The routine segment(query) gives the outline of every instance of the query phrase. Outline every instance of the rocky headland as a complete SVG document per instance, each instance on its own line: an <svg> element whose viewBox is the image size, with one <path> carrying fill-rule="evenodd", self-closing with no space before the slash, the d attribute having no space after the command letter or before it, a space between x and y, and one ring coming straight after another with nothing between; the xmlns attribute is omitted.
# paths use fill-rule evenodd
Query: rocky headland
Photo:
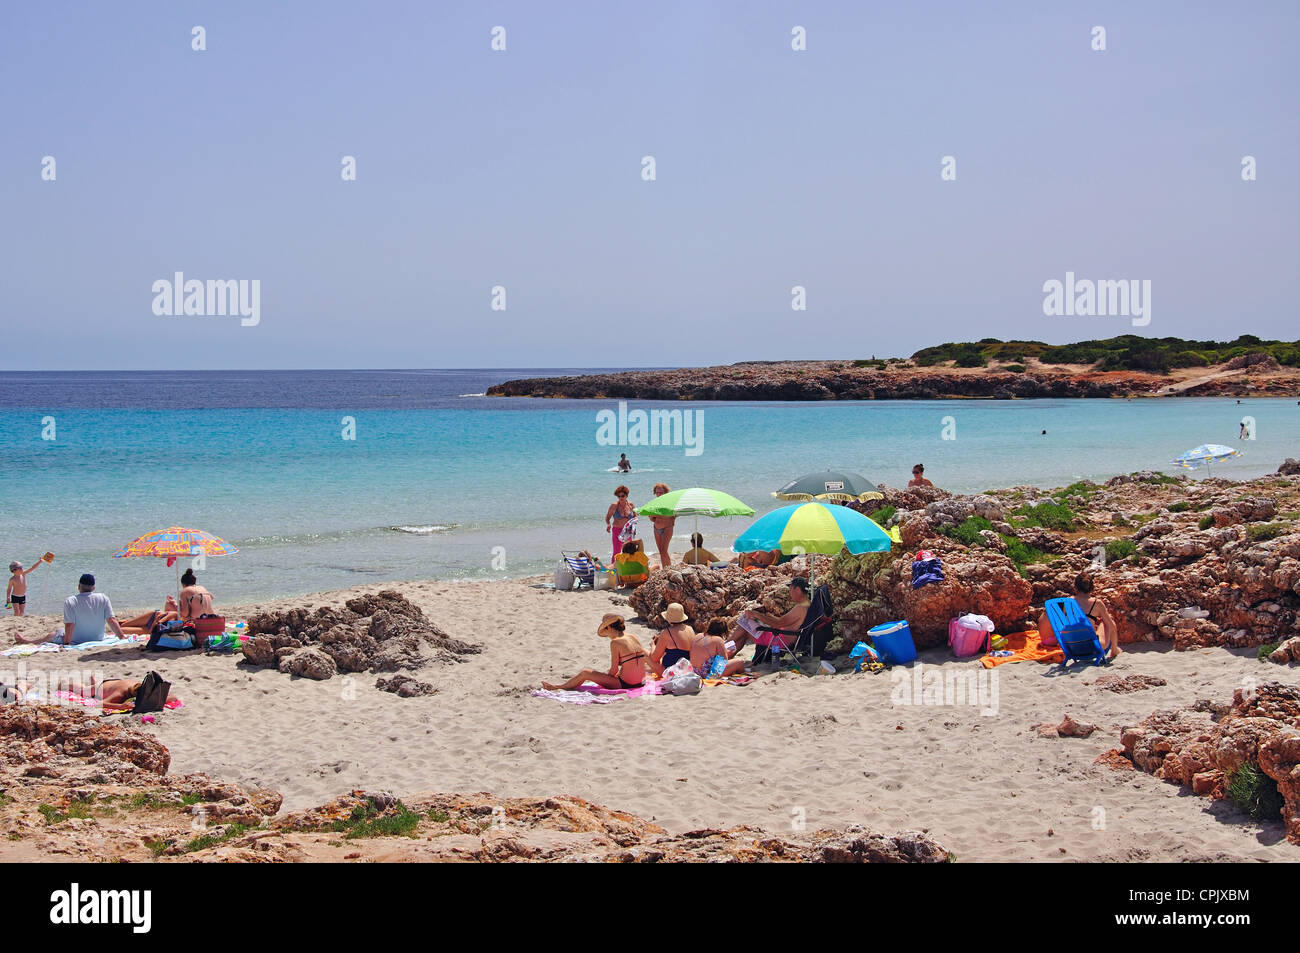
<svg viewBox="0 0 1300 953"><path fill-rule="evenodd" d="M1236 359L1211 367L1180 368L1164 374L1133 370L1100 370L1092 365L1051 365L1027 358L1020 371L1007 370L1007 365L974 368L919 366L909 361L885 364L842 361L746 362L723 366L653 370L511 380L489 387L487 396L549 398L720 401L794 401L869 400L1183 397L1300 397L1300 368L1280 366L1274 359L1251 365Z"/></svg>

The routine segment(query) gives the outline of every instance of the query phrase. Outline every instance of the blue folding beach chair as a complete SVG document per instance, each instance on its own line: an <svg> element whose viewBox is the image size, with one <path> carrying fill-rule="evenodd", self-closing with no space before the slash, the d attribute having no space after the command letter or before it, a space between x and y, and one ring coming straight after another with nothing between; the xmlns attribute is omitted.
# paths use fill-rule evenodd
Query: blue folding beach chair
<svg viewBox="0 0 1300 953"><path fill-rule="evenodd" d="M1054 598L1046 601L1045 608L1050 625L1065 656L1063 664L1067 664L1072 660L1089 661L1099 666L1106 662L1106 651L1102 646L1091 621L1084 613L1074 598Z"/></svg>
<svg viewBox="0 0 1300 953"><path fill-rule="evenodd" d="M595 568L589 558L581 552L574 552L562 551L561 556L579 583L579 588L584 585L594 588L594 580Z"/></svg>

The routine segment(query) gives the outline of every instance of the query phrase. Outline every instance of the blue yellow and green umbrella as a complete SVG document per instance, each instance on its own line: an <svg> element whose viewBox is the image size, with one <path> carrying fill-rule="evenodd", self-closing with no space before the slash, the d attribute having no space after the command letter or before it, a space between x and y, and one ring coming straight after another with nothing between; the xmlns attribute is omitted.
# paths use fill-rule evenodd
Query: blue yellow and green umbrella
<svg viewBox="0 0 1300 953"><path fill-rule="evenodd" d="M809 502L779 508L759 518L734 541L733 550L740 553L779 550L785 555L808 554L837 555L843 548L854 554L889 551L893 542L889 534L871 519L846 506Z"/></svg>
<svg viewBox="0 0 1300 953"><path fill-rule="evenodd" d="M1171 462L1185 469L1194 469L1204 466L1208 467L1221 460L1242 456L1241 452L1229 446L1221 445L1204 444L1185 452Z"/></svg>

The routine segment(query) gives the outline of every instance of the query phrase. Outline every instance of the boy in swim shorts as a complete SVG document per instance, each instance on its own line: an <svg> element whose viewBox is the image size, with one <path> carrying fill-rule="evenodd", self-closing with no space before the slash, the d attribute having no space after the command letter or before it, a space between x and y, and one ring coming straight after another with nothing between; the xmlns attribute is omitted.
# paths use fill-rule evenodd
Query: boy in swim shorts
<svg viewBox="0 0 1300 953"><path fill-rule="evenodd" d="M10 562L9 569L12 574L6 589L6 605L12 605L14 616L23 616L25 612L27 585L26 576L36 568L40 563L25 570L19 561Z"/></svg>

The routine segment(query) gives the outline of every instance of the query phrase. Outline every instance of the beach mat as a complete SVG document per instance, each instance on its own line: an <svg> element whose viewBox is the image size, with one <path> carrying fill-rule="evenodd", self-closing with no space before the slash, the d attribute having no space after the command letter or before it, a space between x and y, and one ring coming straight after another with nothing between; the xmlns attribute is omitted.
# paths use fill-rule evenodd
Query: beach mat
<svg viewBox="0 0 1300 953"><path fill-rule="evenodd" d="M1064 661L1064 655L1059 647L1045 647L1040 644L1040 634L1036 628L1022 632L1005 635L1008 650L1012 652L1010 656L995 657L988 654L980 659L981 664L988 670L1005 663L1024 661L1034 661L1042 663L1060 663Z"/></svg>

